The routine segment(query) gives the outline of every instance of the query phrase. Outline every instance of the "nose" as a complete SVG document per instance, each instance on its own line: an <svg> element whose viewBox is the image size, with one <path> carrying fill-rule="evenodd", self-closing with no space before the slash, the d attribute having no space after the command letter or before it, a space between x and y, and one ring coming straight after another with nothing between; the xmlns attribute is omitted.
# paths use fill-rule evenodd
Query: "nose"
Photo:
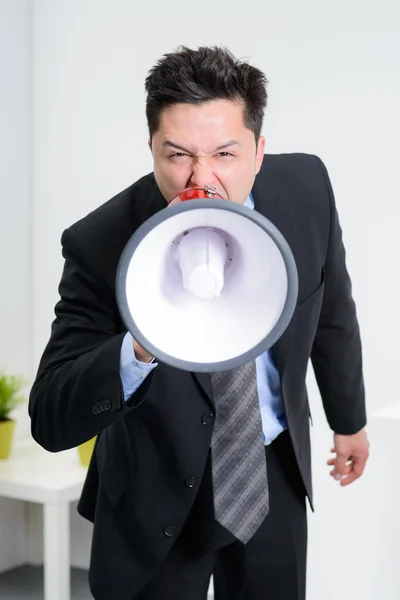
<svg viewBox="0 0 400 600"><path fill-rule="evenodd" d="M188 183L188 187L203 187L206 185L213 185L218 187L213 170L210 163L207 159L207 157L196 158L191 167L192 172Z"/></svg>

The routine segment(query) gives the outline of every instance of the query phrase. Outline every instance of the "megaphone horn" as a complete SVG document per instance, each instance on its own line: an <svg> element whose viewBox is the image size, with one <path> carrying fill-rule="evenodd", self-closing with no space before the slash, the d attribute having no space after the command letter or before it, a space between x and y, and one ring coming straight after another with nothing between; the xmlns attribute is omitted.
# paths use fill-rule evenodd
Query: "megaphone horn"
<svg viewBox="0 0 400 600"><path fill-rule="evenodd" d="M298 286L297 269L289 245L277 228L267 219L255 210L226 200L211 186L183 189L165 208L151 217L137 229L128 242L121 256L117 271L116 290L118 307L125 325L140 345L159 360L176 368L197 372L213 372L237 367L255 358L271 347L281 336L291 320L297 300Z"/></svg>

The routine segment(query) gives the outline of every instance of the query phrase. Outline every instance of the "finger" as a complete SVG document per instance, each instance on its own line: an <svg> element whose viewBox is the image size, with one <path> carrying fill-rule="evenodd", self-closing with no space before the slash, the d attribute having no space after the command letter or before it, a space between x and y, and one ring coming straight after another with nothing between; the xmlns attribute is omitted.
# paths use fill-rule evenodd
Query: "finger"
<svg viewBox="0 0 400 600"><path fill-rule="evenodd" d="M335 462L334 469L334 478L338 480L339 480L343 477L342 476L346 474L347 467L347 463L349 459L349 455L337 455Z"/></svg>
<svg viewBox="0 0 400 600"><path fill-rule="evenodd" d="M327 462L328 465L333 466L335 464L336 460L335 458L331 458L333 459L329 459ZM353 462L350 460L348 460L346 464L347 465L351 464Z"/></svg>
<svg viewBox="0 0 400 600"><path fill-rule="evenodd" d="M342 477L347 476L353 472L353 470L352 465L348 465L345 467L345 471L340 475L341 479ZM330 470L330 475L335 478L336 472L334 468L331 472Z"/></svg>
<svg viewBox="0 0 400 600"><path fill-rule="evenodd" d="M352 464L352 468L351 472L346 479L344 479L339 483L343 486L347 486L359 478L363 473L365 469L367 458L355 458Z"/></svg>

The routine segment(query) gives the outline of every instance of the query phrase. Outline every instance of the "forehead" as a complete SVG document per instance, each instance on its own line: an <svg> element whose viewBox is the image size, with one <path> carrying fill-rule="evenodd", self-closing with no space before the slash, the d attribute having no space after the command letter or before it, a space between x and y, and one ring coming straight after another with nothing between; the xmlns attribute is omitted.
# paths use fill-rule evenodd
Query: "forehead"
<svg viewBox="0 0 400 600"><path fill-rule="evenodd" d="M227 100L216 100L196 105L179 103L165 108L160 115L159 129L156 134L162 144L166 139L176 141L196 144L207 142L211 144L220 143L222 138L229 138L246 135L246 132L251 133L244 125L244 104Z"/></svg>

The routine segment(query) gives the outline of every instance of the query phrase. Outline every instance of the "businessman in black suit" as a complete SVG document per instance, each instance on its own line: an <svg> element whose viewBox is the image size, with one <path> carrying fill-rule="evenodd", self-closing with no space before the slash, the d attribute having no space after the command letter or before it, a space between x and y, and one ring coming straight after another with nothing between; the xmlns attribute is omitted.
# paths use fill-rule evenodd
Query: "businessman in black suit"
<svg viewBox="0 0 400 600"><path fill-rule="evenodd" d="M308 401L305 383L307 363L311 359L334 440L331 475L346 486L362 474L370 451L365 431L366 420L360 336L334 196L326 168L318 157L304 154L264 155L265 139L260 135L267 98L265 76L257 69L235 59L226 49L216 48L183 49L164 56L150 72L146 81L149 142L155 170L66 230L62 237L64 266L50 339L44 352L30 396L29 410L34 438L45 448L55 452L74 447L97 434L97 441L78 509L94 526L89 581L96 600L204 600L213 573L216 600L305 600L307 543L306 496L312 507L312 493ZM115 279L118 260L131 235L144 221L162 209L182 188L214 185L224 198L258 211L272 221L284 235L294 254L299 276L298 302L290 325L274 347L256 360L243 383L229 387L232 409L245 409L250 388L256 400L255 417L259 426L257 445L263 455L257 477L259 508L252 513L254 498L245 502L246 532L244 536L216 515L216 427L221 423L220 396L211 374L192 373L173 368L148 354L126 331L115 300ZM233 502L250 487L243 482L229 499ZM252 475L251 461L244 463L239 449L234 457ZM239 469L226 469L226 483L238 473ZM253 256L262 271L265 256ZM237 434L247 426L247 416Z"/></svg>

